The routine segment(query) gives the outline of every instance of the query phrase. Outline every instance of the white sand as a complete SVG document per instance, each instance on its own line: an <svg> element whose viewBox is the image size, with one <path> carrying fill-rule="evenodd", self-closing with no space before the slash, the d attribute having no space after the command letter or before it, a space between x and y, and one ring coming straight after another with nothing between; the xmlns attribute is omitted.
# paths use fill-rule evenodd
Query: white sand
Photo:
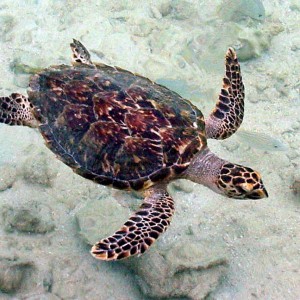
<svg viewBox="0 0 300 300"><path fill-rule="evenodd" d="M92 59L119 66L144 75L154 80L161 78L181 80L193 89L198 86L199 92L191 99L207 115L213 107L219 93L223 69L223 57L228 46L241 47L240 51L247 60L241 64L246 92L246 113L242 128L266 133L279 138L290 147L287 151L279 152L263 151L240 143L236 137L222 142L209 141L210 148L224 158L250 166L260 171L269 193L269 198L258 202L227 200L202 187L191 184L194 192L188 193L179 192L172 194L176 198L179 213L175 217L171 227L158 243L160 248L176 237L181 230L191 227L195 235L200 237L203 232L208 232L224 241L230 262L228 274L218 289L210 295L214 299L300 299L300 238L299 195L294 195L289 187L295 179L300 179L300 84L299 80L300 60L300 4L296 1L263 1L267 17L264 22L241 20L237 23L229 22L217 8L221 1L209 5L201 1L44 1L34 0L18 1L2 0L0 6L0 51L1 73L0 80L1 96L13 92L25 92L27 78L11 69L10 64L15 61L32 66L45 67L51 64L70 63L69 44L73 38L80 39L91 52ZM89 256L88 249L78 235L74 216L88 200L111 196L111 189L96 186L77 176L55 159L43 145L42 139L36 132L26 128L14 128L0 125L0 181L12 177L13 187L0 193L0 205L10 205L18 208L21 203L41 203L50 208L56 230L46 235L30 235L4 232L4 225L0 227L0 257L15 255L21 258L33 261L37 270L32 276L33 280L25 281L16 294L17 299L62 299L143 299L133 274L120 265L99 263ZM48 164L48 184L35 184L26 177L26 173L39 178L39 169L27 169L37 161L37 153L45 153L46 160L41 160L40 165ZM46 294L41 282L53 275L52 294ZM0 293L0 298L6 299L11 297Z"/></svg>

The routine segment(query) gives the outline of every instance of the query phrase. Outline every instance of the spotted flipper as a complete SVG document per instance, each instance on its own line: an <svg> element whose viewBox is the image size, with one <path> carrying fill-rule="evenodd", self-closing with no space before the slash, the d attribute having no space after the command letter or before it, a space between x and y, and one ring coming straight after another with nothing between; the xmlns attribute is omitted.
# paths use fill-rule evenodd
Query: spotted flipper
<svg viewBox="0 0 300 300"><path fill-rule="evenodd" d="M111 236L101 240L92 247L91 253L95 258L110 261L123 259L135 255L141 254L145 252L159 236L162 233L166 230L169 225L174 212L174 201L168 194L164 188L159 188L153 187L148 190L146 198L140 207L118 231Z"/></svg>
<svg viewBox="0 0 300 300"><path fill-rule="evenodd" d="M93 64L90 58L90 54L83 44L80 41L73 39L73 43L70 44L70 45L72 52L72 65L81 64L93 65Z"/></svg>
<svg viewBox="0 0 300 300"><path fill-rule="evenodd" d="M206 121L206 128L207 138L218 139L225 139L231 136L238 129L242 122L244 113L244 87L240 70L240 66L237 57L236 53L233 48L229 48L226 54L225 64L226 68L226 73L223 79L223 86L216 106Z"/></svg>
<svg viewBox="0 0 300 300"><path fill-rule="evenodd" d="M10 125L17 125L33 127L38 127L38 121L34 117L32 113L33 106L30 102L27 97L18 93L13 93L7 97L0 97L0 123L4 123Z"/></svg>

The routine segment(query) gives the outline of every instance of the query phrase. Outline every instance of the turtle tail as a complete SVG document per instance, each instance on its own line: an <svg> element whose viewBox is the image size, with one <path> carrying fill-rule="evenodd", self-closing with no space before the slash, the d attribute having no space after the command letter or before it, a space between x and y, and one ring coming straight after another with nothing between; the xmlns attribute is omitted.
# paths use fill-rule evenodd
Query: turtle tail
<svg viewBox="0 0 300 300"><path fill-rule="evenodd" d="M38 127L38 122L35 118L32 112L33 111L33 107L27 97L18 93L13 93L9 96L5 97L0 97L0 123L4 123L10 125L14 125L34 127Z"/></svg>

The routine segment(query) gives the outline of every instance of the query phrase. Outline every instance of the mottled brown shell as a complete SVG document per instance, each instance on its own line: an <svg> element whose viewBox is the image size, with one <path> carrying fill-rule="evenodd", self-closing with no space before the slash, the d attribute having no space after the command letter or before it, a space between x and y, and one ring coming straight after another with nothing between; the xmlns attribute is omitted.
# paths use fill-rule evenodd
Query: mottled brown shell
<svg viewBox="0 0 300 300"><path fill-rule="evenodd" d="M62 65L49 68L32 77L30 83L29 98L35 108L35 115L41 121L40 130L46 140L47 145L61 160L74 169L78 174L102 184L122 189L132 188L137 190L151 186L155 182L178 175L185 170L196 153L206 146L204 118L201 112L189 102L170 90L147 79L124 70L100 64L95 67L82 64L74 67Z"/></svg>

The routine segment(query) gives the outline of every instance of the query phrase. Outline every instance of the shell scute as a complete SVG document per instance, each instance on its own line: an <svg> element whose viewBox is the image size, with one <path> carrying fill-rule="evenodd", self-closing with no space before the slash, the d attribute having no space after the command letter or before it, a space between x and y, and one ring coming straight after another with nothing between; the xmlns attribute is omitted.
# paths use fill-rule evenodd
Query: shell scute
<svg viewBox="0 0 300 300"><path fill-rule="evenodd" d="M64 87L64 93L67 97L68 101L72 103L91 103L94 94L98 89L98 87L93 83L89 81L85 80L74 80L72 81L67 83Z"/></svg>
<svg viewBox="0 0 300 300"><path fill-rule="evenodd" d="M163 161L163 157L160 142L154 140L136 137L127 137L122 147L122 151L115 158L115 164L121 165L121 170L115 176L121 179L126 180L129 173L133 178L137 178L144 177L142 175L146 173L151 174L157 170L157 165L162 165ZM153 163L153 158L155 158L157 162ZM133 158L128 160L128 157ZM123 154L126 153L126 156Z"/></svg>
<svg viewBox="0 0 300 300"><path fill-rule="evenodd" d="M147 108L149 109L138 109L132 110L125 115L125 122L130 132L131 136L149 138L156 140L161 140L160 132L160 128L165 128L171 127L168 121L161 112L156 109Z"/></svg>

